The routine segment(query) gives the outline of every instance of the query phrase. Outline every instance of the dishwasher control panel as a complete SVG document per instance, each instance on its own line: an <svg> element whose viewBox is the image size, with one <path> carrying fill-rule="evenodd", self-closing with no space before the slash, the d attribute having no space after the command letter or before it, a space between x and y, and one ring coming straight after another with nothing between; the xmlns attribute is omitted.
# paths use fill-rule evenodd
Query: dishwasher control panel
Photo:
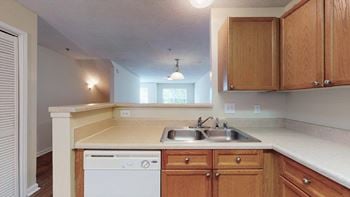
<svg viewBox="0 0 350 197"><path fill-rule="evenodd" d="M96 169L149 169L160 170L161 166L161 162L160 151L84 151L84 169L91 169L89 170Z"/></svg>

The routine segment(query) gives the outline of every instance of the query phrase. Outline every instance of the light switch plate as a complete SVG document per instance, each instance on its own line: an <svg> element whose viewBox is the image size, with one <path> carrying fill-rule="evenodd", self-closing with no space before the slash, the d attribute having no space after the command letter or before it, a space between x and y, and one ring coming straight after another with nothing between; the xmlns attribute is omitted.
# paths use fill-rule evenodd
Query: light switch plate
<svg viewBox="0 0 350 197"><path fill-rule="evenodd" d="M224 106L224 113L229 114L234 114L236 112L235 109L235 103L225 103Z"/></svg>
<svg viewBox="0 0 350 197"><path fill-rule="evenodd" d="M130 117L131 115L131 114L130 110L121 110L120 113L120 117Z"/></svg>
<svg viewBox="0 0 350 197"><path fill-rule="evenodd" d="M259 105L254 105L254 113L261 113L261 106Z"/></svg>

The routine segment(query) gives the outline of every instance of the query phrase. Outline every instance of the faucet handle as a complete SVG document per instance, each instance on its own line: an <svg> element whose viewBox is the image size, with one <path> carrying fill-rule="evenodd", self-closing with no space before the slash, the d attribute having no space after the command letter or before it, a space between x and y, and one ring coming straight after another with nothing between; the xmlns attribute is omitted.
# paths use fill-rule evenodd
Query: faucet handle
<svg viewBox="0 0 350 197"><path fill-rule="evenodd" d="M202 117L199 117L197 121L197 127L201 127L202 121Z"/></svg>
<svg viewBox="0 0 350 197"><path fill-rule="evenodd" d="M225 128L228 128L228 123L225 121L223 124L224 129Z"/></svg>
<svg viewBox="0 0 350 197"><path fill-rule="evenodd" d="M220 122L219 118L215 118L215 127L218 128L220 127Z"/></svg>

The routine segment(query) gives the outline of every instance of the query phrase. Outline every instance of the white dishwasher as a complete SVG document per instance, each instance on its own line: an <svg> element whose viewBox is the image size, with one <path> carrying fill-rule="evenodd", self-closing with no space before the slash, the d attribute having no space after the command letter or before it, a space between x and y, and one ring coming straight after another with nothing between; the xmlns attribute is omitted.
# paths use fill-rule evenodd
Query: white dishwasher
<svg viewBox="0 0 350 197"><path fill-rule="evenodd" d="M84 151L84 197L160 197L161 157L160 151Z"/></svg>

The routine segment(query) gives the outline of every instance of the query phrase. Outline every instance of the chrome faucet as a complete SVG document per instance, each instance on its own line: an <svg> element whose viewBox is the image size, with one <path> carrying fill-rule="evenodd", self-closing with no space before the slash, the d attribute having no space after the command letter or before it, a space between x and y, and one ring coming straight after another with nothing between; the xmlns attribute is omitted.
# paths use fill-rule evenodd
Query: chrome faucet
<svg viewBox="0 0 350 197"><path fill-rule="evenodd" d="M197 126L198 128L202 128L204 123L208 121L209 120L211 120L215 118L211 116L202 121L202 117L199 117L197 121Z"/></svg>

